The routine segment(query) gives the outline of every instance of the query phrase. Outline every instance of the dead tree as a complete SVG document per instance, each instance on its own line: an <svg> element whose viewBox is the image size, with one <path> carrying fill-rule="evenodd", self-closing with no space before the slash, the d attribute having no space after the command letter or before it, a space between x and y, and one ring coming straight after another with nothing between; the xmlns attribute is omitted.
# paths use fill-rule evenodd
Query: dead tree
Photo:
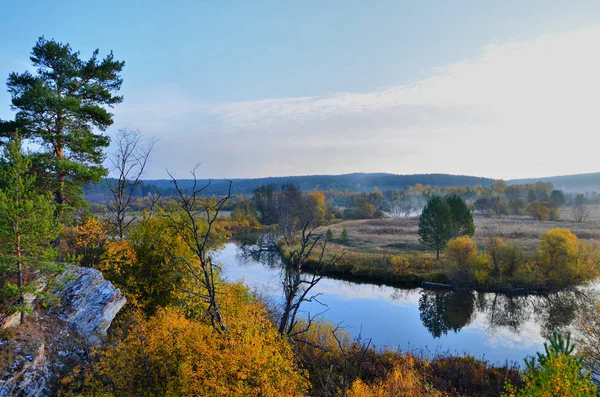
<svg viewBox="0 0 600 397"><path fill-rule="evenodd" d="M327 242L323 235L315 232L315 226L311 227L311 223L309 219L303 223L301 231L301 239L298 246L290 251L287 258L284 262L284 273L283 282L284 302L278 330L280 334L285 335L294 340L302 340L300 336L308 331L315 317L323 312L311 316L309 312L306 320L302 327L298 327L299 323L298 314L301 307L304 303L315 302L322 304L318 299L321 293L312 294L313 289L322 278L319 274L319 270L324 264L324 257L326 252ZM309 260L314 261L312 274L306 274L306 265ZM329 265L339 261L341 255L334 255L328 261Z"/></svg>
<svg viewBox="0 0 600 397"><path fill-rule="evenodd" d="M118 175L115 182L107 179L108 187L112 194L113 198L110 206L113 212L112 216L118 237L122 239L127 228L135 219L135 217L127 218L135 191L141 182L141 178L143 174L149 157L152 151L155 141L151 140L144 145L138 131L133 131L124 129L118 131L115 142L116 144L116 153L108 160L111 162L113 169Z"/></svg>
<svg viewBox="0 0 600 397"><path fill-rule="evenodd" d="M353 382L359 375L366 356L370 348L371 342L371 338L366 341L362 339L362 328L357 337L351 343L344 343L344 340L337 334L342 328L340 323L332 330L332 334L337 343L341 357L341 378L338 386L340 395L342 397L346 396L349 389Z"/></svg>
<svg viewBox="0 0 600 397"><path fill-rule="evenodd" d="M589 214L588 208L587 207L585 203L585 198L582 194L578 194L575 200L575 204L573 208L573 213L575 221L579 223L584 222L587 218Z"/></svg>
<svg viewBox="0 0 600 397"><path fill-rule="evenodd" d="M229 184L227 194L219 199L211 199L204 197L203 193L210 184L210 180L200 188L195 173L196 167L191 173L193 177L193 183L190 194L186 194L173 176L169 173L179 197L180 208L182 212L181 217L173 216L173 214L166 214L176 232L193 253L197 263L192 263L188 258L178 257L184 265L193 281L199 284L201 288L196 290L178 286L183 291L201 300L207 304L206 312L210 318L213 328L220 333L227 333L227 326L221 313L217 295L217 275L219 270L218 265L214 263L211 254L212 244L214 236L214 225L222 207L231 197L231 180Z"/></svg>

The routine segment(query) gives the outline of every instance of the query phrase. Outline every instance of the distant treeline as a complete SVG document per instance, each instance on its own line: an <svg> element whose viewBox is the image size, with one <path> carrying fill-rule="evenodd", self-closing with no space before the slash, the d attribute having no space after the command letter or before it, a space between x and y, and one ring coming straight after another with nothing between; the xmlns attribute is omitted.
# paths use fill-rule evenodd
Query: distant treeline
<svg viewBox="0 0 600 397"><path fill-rule="evenodd" d="M371 192L375 190L384 191L401 190L407 187L419 184L438 187L463 187L479 185L490 186L494 179L469 176L441 174L429 174L399 175L380 173L353 173L355 174L276 177L248 179L233 179L232 193L250 195L257 188L264 185L295 185L301 190L341 191L358 192ZM171 180L165 179L161 180L146 180L137 187L134 196L139 197L160 193L164 197L171 197L177 194ZM85 187L85 197L88 202L101 203L108 203L112 197L105 180L97 184L91 184ZM223 179L207 180L197 180L198 187L210 184L203 192L208 195L221 195L227 193L229 182ZM193 184L193 180L178 180L179 186L185 190L190 190Z"/></svg>
<svg viewBox="0 0 600 397"><path fill-rule="evenodd" d="M516 184L532 184L539 181L552 184L557 189L572 193L574 192L583 193L596 191L600 191L600 173L585 173L587 174L582 174L548 177L539 178L519 179L511 180L507 181L509 185Z"/></svg>

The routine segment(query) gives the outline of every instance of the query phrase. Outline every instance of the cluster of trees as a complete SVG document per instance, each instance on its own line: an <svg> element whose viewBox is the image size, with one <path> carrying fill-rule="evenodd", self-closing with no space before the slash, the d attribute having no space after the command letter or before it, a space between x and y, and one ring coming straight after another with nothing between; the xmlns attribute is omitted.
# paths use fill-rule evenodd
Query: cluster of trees
<svg viewBox="0 0 600 397"><path fill-rule="evenodd" d="M577 284L584 281L593 279L599 275L600 253L595 246L579 242L576 236L567 229L555 228L540 235L540 243L536 252L532 255L527 255L515 244L507 244L497 237L491 237L486 245L486 252L478 255L478 247L472 239L475 229L472 216L466 204L460 197L451 196L444 199L438 196L433 196L423 210L419 220L419 234L421 243L436 251L436 258L440 259L440 252L445 250L447 260L453 268L451 272L451 279L455 285L476 286L503 285L548 288Z"/></svg>
<svg viewBox="0 0 600 397"><path fill-rule="evenodd" d="M427 203L422 212L419 221L419 227L418 231L421 243L435 250L437 258L439 259L440 253L452 237L469 236L473 236L475 232L475 228L472 215L464 200L457 196L450 196L444 199L438 196L433 196Z"/></svg>
<svg viewBox="0 0 600 397"><path fill-rule="evenodd" d="M317 191L313 191L306 193L301 191L296 185L284 184L278 191L274 185L263 185L253 191L253 207L249 207L247 213L253 213L254 209L258 214L258 219L265 225L271 225L278 224L284 235L290 236L290 230L294 229L297 224L301 224L310 219L312 224L318 224L335 217L330 207L326 205L324 193Z"/></svg>
<svg viewBox="0 0 600 397"><path fill-rule="evenodd" d="M553 185L549 183L539 182L533 184L521 185L517 184L513 185L508 185L502 180L497 180L494 183L488 195L478 198L473 204L473 210L490 215L528 215L537 220L557 220L560 216L559 208L566 204L566 196L563 191L554 189Z"/></svg>
<svg viewBox="0 0 600 397"><path fill-rule="evenodd" d="M292 185L297 186L304 191L316 190L336 192L340 193L347 192L371 192L377 189L388 191L403 189L411 186L424 184L428 186L439 186L444 187L455 186L459 187L490 184L493 180L486 178L440 174L403 175L383 174L374 173L370 174L357 173L342 175L320 175L277 177L246 179L235 179L232 193L249 195L256 189L265 185ZM143 196L149 193L159 193L164 196L171 197L178 195L170 179L166 179L160 180L146 180L139 188L135 195ZM94 185L90 183L86 188L86 198L94 201L105 202L110 199L110 193L103 184ZM226 194L228 190L228 180L214 180L207 189L206 193L212 195L219 195ZM179 187L187 193L191 186L192 180L182 180ZM201 180L198 182L206 184L209 180Z"/></svg>
<svg viewBox="0 0 600 397"><path fill-rule="evenodd" d="M594 279L599 276L600 252L597 247L580 242L574 234L566 229L556 228L540 234L540 242L534 254L525 254L516 243L508 244L498 237L489 238L484 253L478 253L477 246L470 237L459 237L448 241L446 251L447 258L453 268L452 279L456 284L487 286L492 285L510 285L514 287L539 288L558 288Z"/></svg>

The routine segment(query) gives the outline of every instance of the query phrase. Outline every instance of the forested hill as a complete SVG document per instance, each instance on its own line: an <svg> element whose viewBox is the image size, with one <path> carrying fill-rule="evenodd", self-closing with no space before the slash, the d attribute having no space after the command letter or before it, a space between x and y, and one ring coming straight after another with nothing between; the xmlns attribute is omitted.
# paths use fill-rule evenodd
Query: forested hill
<svg viewBox="0 0 600 397"><path fill-rule="evenodd" d="M509 184L527 184L539 181L552 183L555 188L570 192L575 192L600 191L600 173L588 173L584 174L558 176L523 179L517 179L508 181Z"/></svg>
<svg viewBox="0 0 600 397"><path fill-rule="evenodd" d="M297 186L302 190L344 190L370 192L377 188L383 191L399 189L419 183L425 185L442 187L451 186L470 186L478 184L487 186L493 183L492 179L468 176L441 174L429 174L399 175L383 173L355 173L340 175L320 175L298 176L275 177L248 179L233 179L233 187L234 193L249 194L257 187L268 184L272 184L278 187L283 184L292 184ZM170 180L148 180L144 182L154 185L161 189L167 189L173 186ZM211 185L214 192L224 192L227 186L227 181L221 180L212 180ZM187 188L191 186L192 180L180 181L182 187ZM208 180L201 180L199 184L208 182Z"/></svg>
<svg viewBox="0 0 600 397"><path fill-rule="evenodd" d="M391 190L400 190L407 186L418 184L441 187L458 186L471 186L479 184L485 186L490 186L494 179L469 176L442 174L427 174L399 175L383 173L354 173L341 175L320 175L277 177L246 179L233 179L232 189L233 193L248 194L261 185L272 184L278 187L284 184L295 184L302 190L343 190L366 192L370 192L377 188L382 191ZM143 196L150 192L160 191L164 196L170 196L175 194L174 186L171 180L163 179L161 180L145 180L136 195ZM85 190L87 201L104 202L110 195L105 182L99 184L87 186ZM209 194L222 194L227 191L228 181L220 179L213 179L205 192ZM192 187L193 180L183 179L178 181L179 185L186 190ZM198 180L198 186L206 185L209 180Z"/></svg>

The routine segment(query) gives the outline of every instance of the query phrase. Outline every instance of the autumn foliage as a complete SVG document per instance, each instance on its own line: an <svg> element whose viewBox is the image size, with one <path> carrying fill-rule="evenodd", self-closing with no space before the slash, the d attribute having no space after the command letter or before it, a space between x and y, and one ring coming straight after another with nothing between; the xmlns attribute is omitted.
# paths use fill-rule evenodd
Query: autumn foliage
<svg viewBox="0 0 600 397"><path fill-rule="evenodd" d="M297 396L306 395L308 385L303 371L296 366L291 345L282 337L268 320L262 305L246 296L241 287L233 285L227 288L224 299L228 302L228 315L229 334L217 334L209 323L191 320L175 307L160 309L155 314L147 319L140 317L124 339L112 347L98 353L98 361L84 375L84 382L79 386L83 396L250 396ZM72 376L63 381L66 386L75 384L76 377Z"/></svg>

